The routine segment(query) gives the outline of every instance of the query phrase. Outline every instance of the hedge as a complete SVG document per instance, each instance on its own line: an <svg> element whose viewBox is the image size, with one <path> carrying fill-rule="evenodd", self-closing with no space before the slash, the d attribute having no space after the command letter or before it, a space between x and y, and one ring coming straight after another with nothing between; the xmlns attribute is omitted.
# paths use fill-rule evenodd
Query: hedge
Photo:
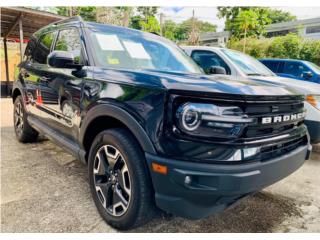
<svg viewBox="0 0 320 240"><path fill-rule="evenodd" d="M293 33L287 34L289 35L279 37L259 39L255 38L248 38L246 46L246 53L256 58L285 58L298 59L310 61L320 65L320 40L315 40L303 38ZM231 39L228 43L228 47L232 49L242 51L243 47L243 39L239 40Z"/></svg>

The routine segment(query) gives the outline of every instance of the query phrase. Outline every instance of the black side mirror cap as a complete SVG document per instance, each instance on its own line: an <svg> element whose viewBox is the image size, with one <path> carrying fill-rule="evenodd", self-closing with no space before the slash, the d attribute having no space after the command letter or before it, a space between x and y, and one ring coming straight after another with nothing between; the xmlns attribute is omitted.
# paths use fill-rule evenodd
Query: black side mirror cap
<svg viewBox="0 0 320 240"><path fill-rule="evenodd" d="M225 75L227 74L226 69L220 66L212 66L211 68L210 66L209 73L210 74L220 74Z"/></svg>
<svg viewBox="0 0 320 240"><path fill-rule="evenodd" d="M71 52L61 51L52 51L48 56L48 65L52 67L59 68L79 69L83 68L82 67L82 65L75 63L75 59L72 53Z"/></svg>

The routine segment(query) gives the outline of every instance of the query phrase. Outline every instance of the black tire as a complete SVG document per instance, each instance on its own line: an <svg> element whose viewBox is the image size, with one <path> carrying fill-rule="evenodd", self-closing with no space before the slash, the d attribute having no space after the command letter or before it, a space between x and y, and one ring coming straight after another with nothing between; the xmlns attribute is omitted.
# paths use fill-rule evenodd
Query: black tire
<svg viewBox="0 0 320 240"><path fill-rule="evenodd" d="M140 146L132 134L125 129L121 128L117 128L104 131L97 135L90 149L88 166L90 187L93 198L99 213L106 222L113 227L120 230L128 230L135 227L140 226L152 219L156 212L154 202L154 195L150 177L148 171L144 154ZM110 187L97 190L98 181L97 178L99 176L100 168L103 168L101 172L105 172L109 171L110 163L109 159L105 158L107 165L100 167L102 156L97 154L103 151L107 154L105 148L107 146L113 147L120 152L119 157L115 154L113 172L116 172L116 164L121 160L127 167L128 175L130 178L130 191L128 205L125 212L120 216L114 216L115 212L114 208L111 210L114 205L109 208L105 206L109 202L115 202L115 184L110 191ZM110 171L107 175L106 182L110 182ZM103 193L105 197L101 197L101 193ZM110 195L112 200L109 199ZM99 162L97 166L97 161Z"/></svg>
<svg viewBox="0 0 320 240"><path fill-rule="evenodd" d="M26 113L21 95L17 96L14 102L14 110L13 114L14 122L14 128L16 136L18 140L19 141L23 143L34 142L36 141L38 136L38 132L30 126L27 120L27 113Z"/></svg>

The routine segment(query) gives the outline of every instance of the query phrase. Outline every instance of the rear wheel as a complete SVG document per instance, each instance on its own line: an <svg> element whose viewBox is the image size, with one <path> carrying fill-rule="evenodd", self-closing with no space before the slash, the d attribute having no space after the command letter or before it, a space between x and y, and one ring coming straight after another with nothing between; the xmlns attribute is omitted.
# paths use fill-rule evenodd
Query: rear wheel
<svg viewBox="0 0 320 240"><path fill-rule="evenodd" d="M25 110L24 107L21 95L20 95L16 97L14 104L14 127L16 136L19 141L24 143L28 142L32 142L36 141L38 136L38 132L30 126L28 122L27 121L27 115Z"/></svg>
<svg viewBox="0 0 320 240"><path fill-rule="evenodd" d="M152 187L145 161L144 155L138 143L128 131L124 129L118 128L104 131L97 136L92 144L89 156L89 176L91 192L95 203L100 214L108 224L116 228L125 230L142 224L151 219L154 213L154 205Z"/></svg>

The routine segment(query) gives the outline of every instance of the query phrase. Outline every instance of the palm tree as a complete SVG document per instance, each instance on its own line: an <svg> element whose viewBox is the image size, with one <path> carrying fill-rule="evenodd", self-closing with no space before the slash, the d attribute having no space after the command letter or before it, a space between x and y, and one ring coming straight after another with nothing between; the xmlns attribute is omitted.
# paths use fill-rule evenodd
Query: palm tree
<svg viewBox="0 0 320 240"><path fill-rule="evenodd" d="M243 43L243 51L245 54L246 46L246 40L248 33L249 30L256 28L259 23L258 21L258 17L257 13L252 10L243 10L245 11L241 11L236 18L236 23L238 26L239 30L243 31L244 40Z"/></svg>

